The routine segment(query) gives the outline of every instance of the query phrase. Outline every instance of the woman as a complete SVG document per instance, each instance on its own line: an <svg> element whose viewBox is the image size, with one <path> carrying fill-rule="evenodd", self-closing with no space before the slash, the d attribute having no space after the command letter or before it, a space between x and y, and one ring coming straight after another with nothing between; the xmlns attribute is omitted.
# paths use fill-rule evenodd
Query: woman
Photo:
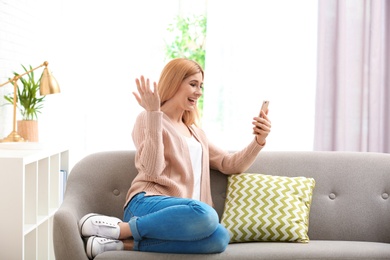
<svg viewBox="0 0 390 260"><path fill-rule="evenodd" d="M210 168L216 169L226 174L235 174L245 171L253 162L257 155L264 146L271 127L267 114L261 111L261 117L254 117L253 126L255 137L243 150L233 153L229 153L217 147L207 140L204 132L197 126L198 116L197 101L202 96L204 73L199 64L191 60L179 58L170 61L162 71L158 85L154 82L152 91L149 80L141 76L136 82L138 93L133 93L139 105L145 109L137 118L132 135L137 152L135 160L135 165L139 172L129 189L125 205L123 222L118 218L94 214L85 215L79 223L81 233L85 237L89 237L87 245L87 254L91 258L102 252L110 250L130 250L172 253L219 253L224 251L230 240L228 232L219 222L218 215L212 207L210 184Z"/></svg>

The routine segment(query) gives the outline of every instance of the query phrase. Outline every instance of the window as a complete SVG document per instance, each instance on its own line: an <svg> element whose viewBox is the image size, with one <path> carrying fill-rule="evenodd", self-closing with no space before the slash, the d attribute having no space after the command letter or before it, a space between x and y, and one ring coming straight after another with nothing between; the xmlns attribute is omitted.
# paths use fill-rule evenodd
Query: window
<svg viewBox="0 0 390 260"><path fill-rule="evenodd" d="M206 59L206 66L203 126L210 139L220 146L230 150L240 149L252 139L252 118L258 114L263 100L270 99L269 114L272 124L272 131L267 141L266 150L313 150L314 122L314 109L316 82L317 1L307 0L291 1L287 0L269 1L208 1L208 21Z"/></svg>

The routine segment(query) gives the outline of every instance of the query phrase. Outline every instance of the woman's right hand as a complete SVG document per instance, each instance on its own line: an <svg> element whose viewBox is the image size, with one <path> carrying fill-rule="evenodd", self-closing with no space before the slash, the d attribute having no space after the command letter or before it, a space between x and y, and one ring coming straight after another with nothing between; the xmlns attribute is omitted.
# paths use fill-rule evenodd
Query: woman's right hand
<svg viewBox="0 0 390 260"><path fill-rule="evenodd" d="M132 92L140 106L142 106L145 110L150 111L160 111L160 98L157 89L157 83L155 82L153 83L154 87L152 92L150 87L150 83L149 79L145 79L142 75L140 79L136 78L136 82L138 93L134 92Z"/></svg>

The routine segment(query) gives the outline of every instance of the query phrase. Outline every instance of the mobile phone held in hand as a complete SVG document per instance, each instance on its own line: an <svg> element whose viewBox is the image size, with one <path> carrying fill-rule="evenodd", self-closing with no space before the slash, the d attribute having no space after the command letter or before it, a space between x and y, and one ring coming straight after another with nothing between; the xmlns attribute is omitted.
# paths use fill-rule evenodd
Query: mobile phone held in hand
<svg viewBox="0 0 390 260"><path fill-rule="evenodd" d="M266 113L267 113L269 104L269 101L268 100L264 100L262 104L261 110L260 109L259 117L261 117L262 119L261 111L264 111ZM256 134L254 130L253 133L254 134Z"/></svg>
<svg viewBox="0 0 390 260"><path fill-rule="evenodd" d="M263 117L261 115L261 111L264 111L266 113L268 110L269 101L265 100L266 101L263 101L261 109L259 115L259 117Z"/></svg>

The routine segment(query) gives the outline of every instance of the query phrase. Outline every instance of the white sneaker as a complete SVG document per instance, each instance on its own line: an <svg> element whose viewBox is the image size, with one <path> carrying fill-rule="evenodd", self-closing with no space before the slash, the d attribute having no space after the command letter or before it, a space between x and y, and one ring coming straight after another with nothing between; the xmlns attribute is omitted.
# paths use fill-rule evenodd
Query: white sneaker
<svg viewBox="0 0 390 260"><path fill-rule="evenodd" d="M118 223L123 221L118 218L107 216L102 215L94 213L90 213L81 218L79 222L79 228L82 236L87 237L92 236L96 236L114 239L118 239L120 234L120 229Z"/></svg>
<svg viewBox="0 0 390 260"><path fill-rule="evenodd" d="M104 252L107 251L123 250L124 248L123 242L119 240L115 240L107 238L100 237L94 236L90 236L87 242L86 249L87 256L91 259Z"/></svg>

